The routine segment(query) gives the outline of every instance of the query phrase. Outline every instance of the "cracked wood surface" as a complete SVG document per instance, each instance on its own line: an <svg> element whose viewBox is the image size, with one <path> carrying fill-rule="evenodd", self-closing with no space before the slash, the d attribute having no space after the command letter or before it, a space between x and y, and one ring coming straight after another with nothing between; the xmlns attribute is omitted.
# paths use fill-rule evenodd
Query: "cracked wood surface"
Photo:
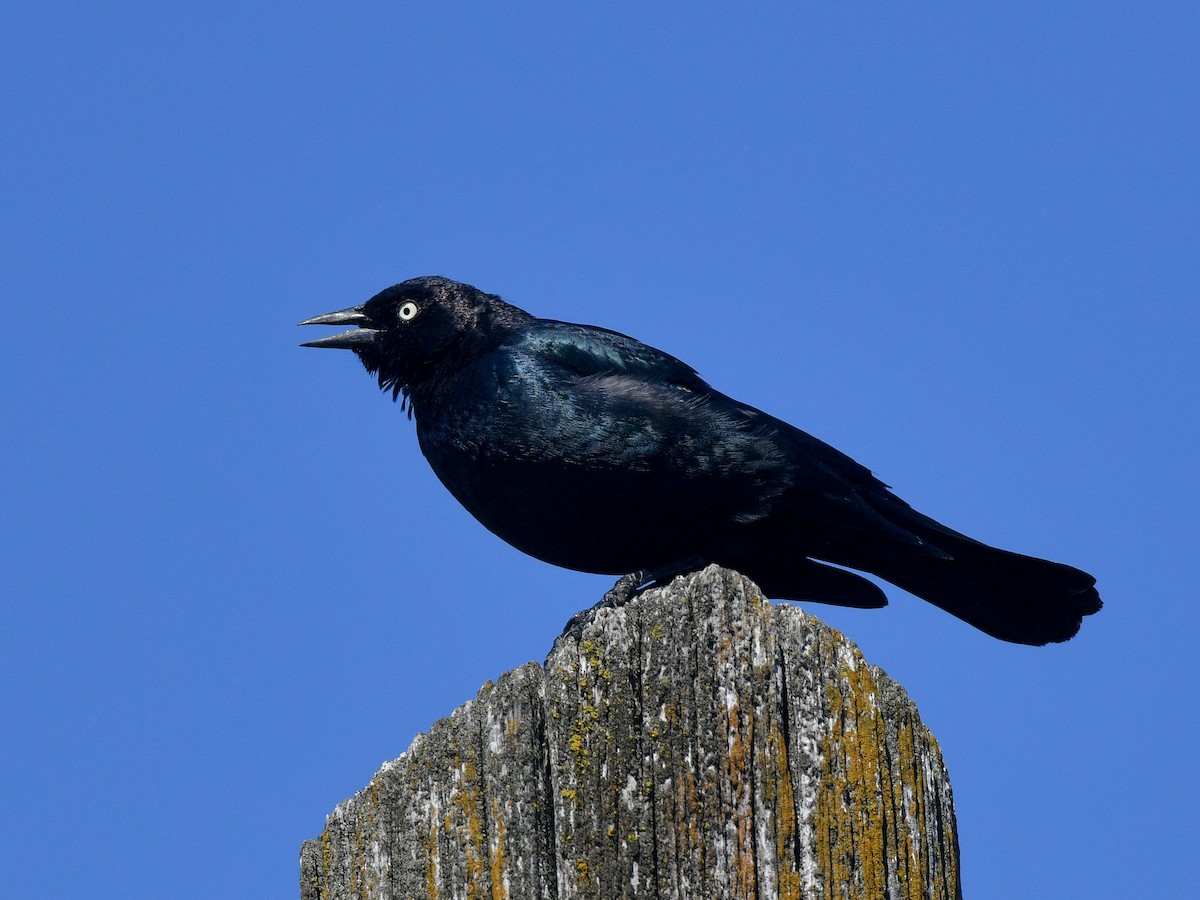
<svg viewBox="0 0 1200 900"><path fill-rule="evenodd" d="M957 840L950 784L938 747L905 692L840 634L792 605L769 605L753 583L733 572L713 566L642 594L620 609L600 611L578 640L561 640L543 666L531 662L505 674L416 740L402 756L384 765L365 789L333 810L320 837L304 844L301 855L301 900L364 898L499 900L591 898L810 898L814 900L960 898Z"/></svg>

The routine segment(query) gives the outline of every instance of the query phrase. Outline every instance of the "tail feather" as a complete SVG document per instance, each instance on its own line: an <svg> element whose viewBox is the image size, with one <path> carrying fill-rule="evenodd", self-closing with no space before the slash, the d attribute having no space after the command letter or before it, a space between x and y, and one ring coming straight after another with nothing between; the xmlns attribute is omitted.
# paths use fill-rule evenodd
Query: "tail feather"
<svg viewBox="0 0 1200 900"><path fill-rule="evenodd" d="M726 564L741 571L743 566L767 596L778 599L802 602L818 602L863 609L883 608L888 602L886 595L877 585L853 572L819 563L810 559L795 560L782 554L773 557L759 558L748 565L736 559Z"/></svg>
<svg viewBox="0 0 1200 900"><path fill-rule="evenodd" d="M964 535L919 512L885 490L858 494L859 505L832 512L827 507L812 511L811 497L806 495L783 511L785 528L778 519L763 519L736 550L717 560L752 576L769 597L868 608L886 605L886 597L876 585L849 569L876 575L999 639L1036 646L1069 640L1079 631L1083 618L1100 610L1102 604L1091 575L1073 567L992 547ZM796 558L798 547L808 558Z"/></svg>
<svg viewBox="0 0 1200 900"><path fill-rule="evenodd" d="M891 559L870 570L886 580L935 605L995 637L1017 643L1038 645L1069 640L1079 631L1083 617L1097 612L1103 606L1091 575L1069 566L994 548L965 537L944 532L935 536L939 548L951 555L951 559L917 556Z"/></svg>

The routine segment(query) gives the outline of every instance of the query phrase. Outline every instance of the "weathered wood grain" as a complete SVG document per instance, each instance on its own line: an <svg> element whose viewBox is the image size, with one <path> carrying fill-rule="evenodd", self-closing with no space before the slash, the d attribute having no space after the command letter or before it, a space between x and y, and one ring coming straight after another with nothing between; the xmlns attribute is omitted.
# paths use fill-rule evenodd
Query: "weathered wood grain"
<svg viewBox="0 0 1200 900"><path fill-rule="evenodd" d="M364 898L495 900L594 898L767 898L951 900L961 897L953 802L939 748L900 686L864 660L853 643L794 606L769 604L753 584L736 573L713 566L641 595L622 609L601 611L579 639L559 642L543 667L531 662L506 674L418 738L401 757L384 765L364 790L334 809L320 838L305 843L301 855L301 900Z"/></svg>

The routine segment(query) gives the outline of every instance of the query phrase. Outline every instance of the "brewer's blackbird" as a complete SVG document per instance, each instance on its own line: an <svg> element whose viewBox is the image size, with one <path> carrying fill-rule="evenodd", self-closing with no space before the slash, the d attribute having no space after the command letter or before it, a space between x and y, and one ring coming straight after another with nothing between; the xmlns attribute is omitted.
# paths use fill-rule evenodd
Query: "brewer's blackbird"
<svg viewBox="0 0 1200 900"><path fill-rule="evenodd" d="M299 323L355 327L302 346L352 349L383 389L408 404L422 451L442 483L486 528L527 554L569 569L623 576L608 597L618 603L641 585L714 562L742 571L772 598L815 601L864 608L883 607L888 601L879 586L845 569L869 571L1000 639L1034 645L1068 640L1101 605L1093 577L1075 568L994 548L967 537L912 509L865 467L807 433L714 390L688 365L663 352L608 329L539 318L466 284L434 276L411 279L386 289L361 305Z"/></svg>

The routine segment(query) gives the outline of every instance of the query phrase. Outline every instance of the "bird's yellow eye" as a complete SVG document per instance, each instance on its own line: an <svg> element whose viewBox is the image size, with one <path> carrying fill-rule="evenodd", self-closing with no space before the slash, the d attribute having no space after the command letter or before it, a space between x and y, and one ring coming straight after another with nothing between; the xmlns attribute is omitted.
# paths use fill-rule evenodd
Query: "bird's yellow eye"
<svg viewBox="0 0 1200 900"><path fill-rule="evenodd" d="M400 306L398 310L399 318L403 321L409 321L416 317L419 310L417 304L411 301L407 301Z"/></svg>

